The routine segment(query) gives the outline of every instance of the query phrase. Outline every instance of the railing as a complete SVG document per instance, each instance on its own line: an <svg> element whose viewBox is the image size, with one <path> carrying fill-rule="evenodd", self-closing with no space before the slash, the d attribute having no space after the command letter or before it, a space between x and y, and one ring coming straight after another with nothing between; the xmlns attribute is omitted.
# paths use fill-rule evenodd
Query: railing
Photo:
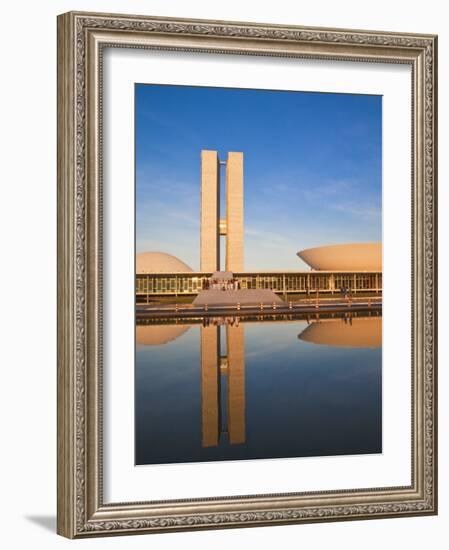
<svg viewBox="0 0 449 550"><path fill-rule="evenodd" d="M382 309L382 296L373 297L338 299L325 298L321 299L305 299L299 302L288 301L284 303L241 305L243 304L223 305L211 305L197 306L190 304L174 304L159 306L142 304L137 306L136 313L138 318L160 317L175 318L183 318L195 316L210 317L231 315L244 316L249 313L264 316L307 313L330 312L341 312L368 311L378 312Z"/></svg>

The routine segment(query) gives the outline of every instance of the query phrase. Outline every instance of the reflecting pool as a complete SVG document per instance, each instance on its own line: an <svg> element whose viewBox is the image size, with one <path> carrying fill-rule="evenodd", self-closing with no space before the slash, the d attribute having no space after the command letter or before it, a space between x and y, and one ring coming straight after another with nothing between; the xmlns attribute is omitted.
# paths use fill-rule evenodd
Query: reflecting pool
<svg viewBox="0 0 449 550"><path fill-rule="evenodd" d="M135 414L135 461L137 465L150 464L269 458L364 454L382 452L382 320L380 315L361 314L306 318L291 316L248 318L231 317L154 320L136 326Z"/></svg>

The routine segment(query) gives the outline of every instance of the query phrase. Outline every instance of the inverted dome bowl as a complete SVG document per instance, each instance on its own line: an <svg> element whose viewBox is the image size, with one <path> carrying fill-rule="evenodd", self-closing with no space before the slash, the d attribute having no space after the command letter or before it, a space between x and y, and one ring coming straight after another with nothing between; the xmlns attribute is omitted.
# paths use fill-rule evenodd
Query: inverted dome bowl
<svg viewBox="0 0 449 550"><path fill-rule="evenodd" d="M314 270L331 271L382 271L382 246L381 242L371 242L369 243L353 243L324 246L302 250L296 254Z"/></svg>
<svg viewBox="0 0 449 550"><path fill-rule="evenodd" d="M351 323L346 322L342 319L324 319L314 322L307 326L303 332L298 335L298 339L314 344L325 345L335 347L362 348L377 348L382 346L382 317L366 317L364 318L352 318Z"/></svg>

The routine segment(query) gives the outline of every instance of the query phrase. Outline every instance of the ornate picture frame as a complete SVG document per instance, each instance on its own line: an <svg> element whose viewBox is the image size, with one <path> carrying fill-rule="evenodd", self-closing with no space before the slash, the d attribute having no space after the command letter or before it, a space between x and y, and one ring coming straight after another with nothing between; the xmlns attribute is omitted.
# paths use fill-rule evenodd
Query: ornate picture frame
<svg viewBox="0 0 449 550"><path fill-rule="evenodd" d="M430 515L437 514L437 203L437 36L429 35L275 25L108 14L72 12L58 16L58 473L58 533L69 538L201 529L210 529L358 519ZM146 502L104 503L103 456L103 274L102 251L103 236L102 79L102 58L105 48L123 48L228 54L340 61L404 64L411 68L412 178L412 267L412 349L409 358L411 373L411 485L403 486L272 494L265 493L243 496L221 496L196 499L154 500L150 493Z"/></svg>

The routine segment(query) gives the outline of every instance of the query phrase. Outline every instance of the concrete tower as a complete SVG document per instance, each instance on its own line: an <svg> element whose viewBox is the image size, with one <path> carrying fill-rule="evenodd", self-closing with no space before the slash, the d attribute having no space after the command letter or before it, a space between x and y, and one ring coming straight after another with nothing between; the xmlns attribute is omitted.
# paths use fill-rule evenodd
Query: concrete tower
<svg viewBox="0 0 449 550"><path fill-rule="evenodd" d="M227 162L220 162L216 151L201 150L201 204L200 271L205 272L220 271L220 235L226 236L226 252L225 267L226 271L239 272L244 271L243 234L243 152L229 152ZM226 164L226 211L224 219L220 215L220 164Z"/></svg>
<svg viewBox="0 0 449 550"><path fill-rule="evenodd" d="M202 447L217 446L219 442L220 422L220 379L219 368L220 346L220 327L216 326L200 326L201 387L202 436Z"/></svg>
<svg viewBox="0 0 449 550"><path fill-rule="evenodd" d="M245 443L246 439L245 369L245 356L244 327L242 323L236 326L229 326L223 327L226 331L226 355L222 356L220 350L221 326L200 326L201 372L201 402L202 424L202 447L208 447L219 446L222 430L227 433L228 441L231 445ZM221 395L223 378L227 378L227 397ZM227 399L225 408L222 399Z"/></svg>
<svg viewBox="0 0 449 550"><path fill-rule="evenodd" d="M217 228L218 224L220 203L220 169L218 155L216 151L201 150L201 205L200 222L201 226L200 233L200 270L203 272L213 272L219 270L220 260L220 236Z"/></svg>
<svg viewBox="0 0 449 550"><path fill-rule="evenodd" d="M244 270L243 263L243 153L239 152L229 152L226 167L226 229L227 233L226 242L226 271L241 272Z"/></svg>

